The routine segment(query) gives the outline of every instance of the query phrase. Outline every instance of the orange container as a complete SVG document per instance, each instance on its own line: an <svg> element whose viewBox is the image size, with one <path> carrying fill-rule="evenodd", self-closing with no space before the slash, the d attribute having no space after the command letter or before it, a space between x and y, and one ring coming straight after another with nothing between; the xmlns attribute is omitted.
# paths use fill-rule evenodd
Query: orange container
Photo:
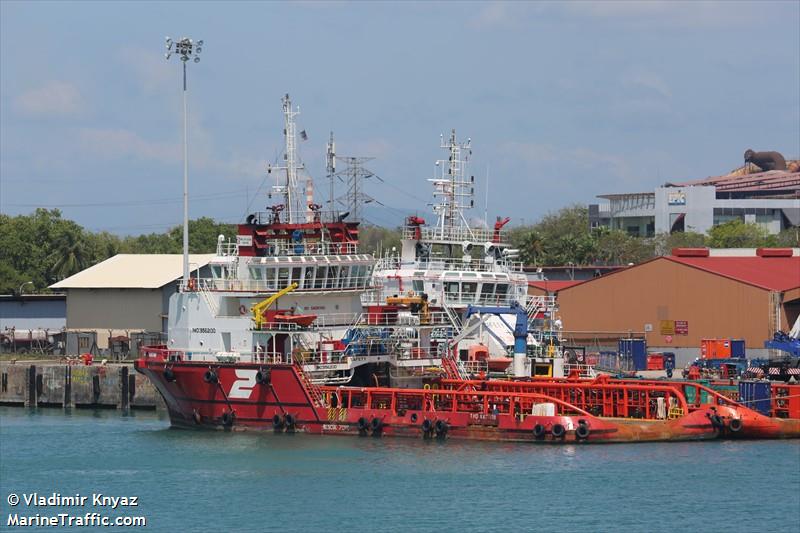
<svg viewBox="0 0 800 533"><path fill-rule="evenodd" d="M648 354L647 359L647 370L664 370L664 359L663 354L657 353L652 354Z"/></svg>
<svg viewBox="0 0 800 533"><path fill-rule="evenodd" d="M731 357L731 343L730 339L701 339L701 357L705 359L727 359Z"/></svg>

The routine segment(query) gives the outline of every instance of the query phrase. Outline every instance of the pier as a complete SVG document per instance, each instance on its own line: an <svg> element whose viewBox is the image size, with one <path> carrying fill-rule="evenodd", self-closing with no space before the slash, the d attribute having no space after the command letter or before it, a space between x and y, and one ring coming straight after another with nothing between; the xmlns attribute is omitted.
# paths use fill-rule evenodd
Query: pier
<svg viewBox="0 0 800 533"><path fill-rule="evenodd" d="M134 370L130 364L72 365L60 362L30 361L26 362L0 362L0 405L34 407L95 408L117 409L125 411L132 409L165 409L164 401L148 379Z"/></svg>

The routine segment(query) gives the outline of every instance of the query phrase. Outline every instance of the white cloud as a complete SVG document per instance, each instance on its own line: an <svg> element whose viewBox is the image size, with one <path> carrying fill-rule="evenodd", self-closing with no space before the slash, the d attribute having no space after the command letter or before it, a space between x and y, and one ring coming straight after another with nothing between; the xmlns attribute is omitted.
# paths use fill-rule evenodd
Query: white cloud
<svg viewBox="0 0 800 533"><path fill-rule="evenodd" d="M96 157L113 160L127 157L173 165L181 164L183 160L183 151L181 142L161 142L149 140L130 130L118 128L83 128L78 131L77 139L80 149ZM228 159L221 159L214 156L211 139L199 129L198 134L194 139L190 138L189 153L189 163L192 169L208 171L217 175L221 178L246 178L263 175L266 167L266 161L234 154Z"/></svg>
<svg viewBox="0 0 800 533"><path fill-rule="evenodd" d="M557 3L557 7L569 13L581 16L632 22L638 24L687 27L726 27L751 25L754 21L763 22L766 13L770 17L769 9L770 4L775 5L782 2L736 2L717 0L701 0L689 2L681 2L673 0L593 0Z"/></svg>
<svg viewBox="0 0 800 533"><path fill-rule="evenodd" d="M630 88L643 88L653 92L667 99L672 99L672 91L665 81L659 76L651 72L636 70L625 74L622 79L622 84Z"/></svg>
<svg viewBox="0 0 800 533"><path fill-rule="evenodd" d="M548 168L559 168L566 169L565 176L573 175L579 181L585 177L584 172L602 170L623 181L629 181L635 178L631 165L625 157L615 154L598 152L592 149L583 147L560 147L547 144L532 143L511 141L501 145L501 151L512 157L516 157L529 166L544 166Z"/></svg>
<svg viewBox="0 0 800 533"><path fill-rule="evenodd" d="M39 87L31 89L19 95L15 101L17 109L24 114L42 116L64 116L78 114L85 108L78 88L70 82L52 80Z"/></svg>
<svg viewBox="0 0 800 533"><path fill-rule="evenodd" d="M148 93L159 92L175 84L175 65L166 61L163 55L153 52L153 50L139 47L127 47L122 49L121 54L122 62L128 65L130 69L135 75L143 90Z"/></svg>
<svg viewBox="0 0 800 533"><path fill-rule="evenodd" d="M173 163L182 161L182 148L176 143L162 143L150 141L143 138L136 133L129 130L123 129L83 128L78 131L78 140L81 147L86 151L103 158L112 159L124 157L133 157L148 160L153 160L165 163Z"/></svg>

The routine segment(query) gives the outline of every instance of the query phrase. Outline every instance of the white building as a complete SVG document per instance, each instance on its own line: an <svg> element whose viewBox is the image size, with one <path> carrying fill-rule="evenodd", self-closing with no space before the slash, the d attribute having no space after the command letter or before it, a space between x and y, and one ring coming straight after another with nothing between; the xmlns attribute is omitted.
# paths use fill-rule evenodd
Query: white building
<svg viewBox="0 0 800 533"><path fill-rule="evenodd" d="M714 226L736 219L761 225L772 235L785 229L800 226L800 172L770 171L752 174L730 175L676 184L669 183L650 192L600 195L607 203L590 205L590 224L594 227L602 225L621 230L635 236L651 236L655 234L687 231L706 233Z"/></svg>

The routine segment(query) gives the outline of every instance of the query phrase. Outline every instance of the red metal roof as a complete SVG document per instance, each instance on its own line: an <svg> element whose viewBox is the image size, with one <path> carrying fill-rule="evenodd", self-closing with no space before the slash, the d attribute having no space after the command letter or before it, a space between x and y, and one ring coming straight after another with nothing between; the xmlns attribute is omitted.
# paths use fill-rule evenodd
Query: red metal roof
<svg viewBox="0 0 800 533"><path fill-rule="evenodd" d="M800 172L771 171L746 175L732 175L713 177L673 184L675 186L714 185L718 192L742 192L765 191L797 191L800 187Z"/></svg>
<svg viewBox="0 0 800 533"><path fill-rule="evenodd" d="M547 292L557 292L560 290L580 284L587 280L546 280L544 281L529 281L528 286L536 287Z"/></svg>
<svg viewBox="0 0 800 533"><path fill-rule="evenodd" d="M685 257L667 256L663 259L669 260L739 281L754 286L773 291L785 291L800 287L800 257L728 257L724 256L708 257Z"/></svg>

